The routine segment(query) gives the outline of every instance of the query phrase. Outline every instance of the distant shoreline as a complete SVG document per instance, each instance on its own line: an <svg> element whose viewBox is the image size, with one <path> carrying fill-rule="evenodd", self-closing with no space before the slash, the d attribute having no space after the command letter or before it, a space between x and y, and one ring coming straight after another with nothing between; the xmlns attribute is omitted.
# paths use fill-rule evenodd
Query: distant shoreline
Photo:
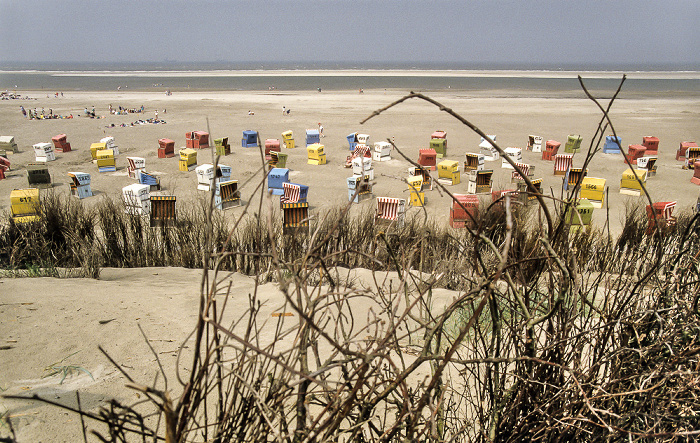
<svg viewBox="0 0 700 443"><path fill-rule="evenodd" d="M677 79L700 80L700 71L695 70L677 71L604 71L600 70L582 71L568 70L564 71L544 70L479 70L419 69L415 70L403 69L279 69L265 70L261 69L241 70L54 70L42 70L38 69L24 70L6 70L0 70L0 75L8 74L64 76L95 77L161 77L165 78L182 77L243 77L256 76L279 77L438 77L455 77L473 78L482 77L505 78L550 78L554 79L575 78L579 75L590 78L608 79L619 78L624 74L631 79Z"/></svg>

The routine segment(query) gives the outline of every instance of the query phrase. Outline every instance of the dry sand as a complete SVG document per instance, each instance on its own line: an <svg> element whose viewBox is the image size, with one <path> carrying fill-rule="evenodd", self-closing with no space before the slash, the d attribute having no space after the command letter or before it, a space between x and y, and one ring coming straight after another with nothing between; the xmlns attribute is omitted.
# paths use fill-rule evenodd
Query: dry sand
<svg viewBox="0 0 700 443"><path fill-rule="evenodd" d="M432 131L445 130L448 138L448 158L463 163L465 152L478 152L479 137L449 115L422 101L414 100L404 103L360 126L361 119L403 95L404 91L366 91L361 95L356 91L334 92L178 92L170 96L153 92L69 92L62 98L47 97L43 92L27 92L36 101L12 100L0 102L0 119L3 135L14 135L21 151L11 156L12 170L0 184L0 210L9 208L9 191L27 186L25 164L34 161L33 143L50 142L52 136L64 132L74 151L56 154L57 160L49 163L54 192L69 194L67 171L81 171L91 173L94 197L83 200L84 204L95 204L103 194L118 197L121 188L134 182L126 173L126 155L146 158L146 169L159 175L165 192L177 194L180 204L189 204L198 196L195 172L179 173L177 158L157 159L157 140L165 137L176 141L176 150L185 145L185 131L207 130L207 117L212 138L228 136L234 152L219 162L233 167L232 177L242 183L261 167L260 154L257 149L239 147L242 131L249 129L259 131L261 138L280 138L283 131L294 130L297 149L287 150L291 181L310 186L309 199L312 211L325 205L344 204L347 200L346 178L352 173L343 166L349 152L345 136L356 131L370 135L370 142L392 139L406 154L415 159L420 148L427 148ZM501 91L495 97L457 91L438 91L427 93L467 118L488 134L496 134L501 147L522 147L524 161L536 167L535 178L544 178L543 189L559 196L562 178L553 176L553 163L541 161L541 155L524 150L529 133L564 142L568 134L582 134L584 148L588 147L601 116L595 105L579 92L575 98L568 93L552 94L547 97L528 97L527 91ZM610 112L624 146L641 143L643 136L654 135L660 138L658 174L648 180L647 188L654 200L678 200L678 210L695 205L699 188L689 182L693 171L684 171L674 157L680 141L699 140L700 90L696 96L677 97L672 92L655 94L652 99L635 96L627 98L623 92ZM618 230L625 203L640 200L619 194L619 178L626 167L621 156L600 153L590 163L589 176L607 178L612 231ZM395 154L390 162L375 162L375 195L407 198L407 187L402 181L410 164ZM117 172L100 174L90 160L89 145L107 135L114 136L120 152L117 162ZM319 121L323 124L328 165L314 166L306 164L305 129L317 129ZM435 223L446 224L450 199L435 190L426 194L428 213L435 216ZM68 120L27 120L19 112L20 105L54 110L56 114L77 116ZM502 169L500 161L486 163L494 171L494 188L510 188L510 170ZM108 115L109 104L131 108L145 107L145 114ZM155 109L167 124L109 127L153 117ZM96 119L81 117L84 107L93 108L104 118ZM462 174L462 184L451 187L453 193L466 193L466 176ZM197 158L200 164L213 161L210 152L200 151ZM601 226L605 220L605 210L596 210L593 222ZM243 187L243 200L249 199L254 186ZM581 166L584 156L576 155L573 166ZM292 110L288 116L282 116L282 106ZM232 218L238 210L228 211ZM372 200L362 205L375 205Z"/></svg>
<svg viewBox="0 0 700 443"><path fill-rule="evenodd" d="M48 141L58 133L66 133L74 151L56 154L57 160L48 164L56 192L69 194L67 171L91 172L94 197L82 201L92 205L105 195L118 197L122 187L135 182L126 175L126 156L146 157L146 170L160 174L165 192L177 194L179 204L190 204L197 195L195 172L179 173L177 159L157 159L157 139L166 137L176 141L176 150L185 144L184 133L193 130L207 130L207 117L212 138L228 136L234 152L220 161L233 167L233 178L245 182L261 165L259 151L240 147L241 132L248 129L258 130L262 138L280 138L283 131L293 129L298 149L288 151L291 181L310 186L309 201L313 210L347 201L345 159L349 152L345 136L354 131L370 134L372 142L393 138L398 147L415 159L419 148L427 147L432 131L445 130L448 138L448 158L463 162L465 152L478 152L479 137L446 114L420 100L409 101L361 125L360 120L403 95L405 91L365 90L364 95L356 92L178 92L171 96L153 92L68 92L61 98L47 98L44 91L25 92L36 101L0 101L0 133L15 136L21 153L11 155L12 169L0 183L0 210L9 210L10 190L27 186L25 164L35 161L31 145ZM99 280L79 279L0 279L0 388L11 394L42 394L74 405L74 390L80 389L84 408L93 408L112 395L127 402L136 400L136 394L123 388L124 379L96 349L100 343L141 382L150 383L155 373L155 362L136 325L141 324L172 378L176 350L195 324L200 270L156 269L104 270ZM522 147L525 162L536 165L535 177L544 179L544 187L558 195L562 180L552 175L552 163L540 161L540 155L523 150L529 133L564 142L569 133L581 134L587 148L601 116L596 107L580 93L531 97L527 91L503 91L495 97L457 91L427 92L490 134L497 134L500 145ZM611 113L624 146L640 142L646 134L660 137L658 175L649 179L647 188L655 200L677 200L679 211L694 206L700 189L689 182L692 172L683 170L674 157L680 141L700 139L700 90L696 96L657 93L653 98L621 95ZM0 413L10 410L21 441L80 441L78 416L35 404L0 400ZM620 174L626 169L621 156L598 154L589 167L590 175L608 179L612 229L617 231L625 204L639 199L618 194ZM407 198L406 186L402 181L409 164L395 155L390 162L375 163L375 195ZM107 135L114 136L120 151L117 173L100 174L90 160L89 145ZM307 166L303 132L323 122L328 165ZM449 198L434 191L427 193L427 208L437 223L447 224ZM46 367L70 356L62 365L78 365L91 372L92 377L77 370L60 385L60 376L44 377ZM26 120L18 110L22 106L77 116L71 120ZM497 162L486 165L494 169L495 188L510 188L510 173ZM154 109L167 124L126 127L107 127L154 116ZM146 114L108 115L108 104L133 108L145 105ZM253 280L233 274L232 281L244 300ZM103 119L78 118L84 108L94 106ZM262 292L275 303L281 302L274 285L267 285ZM602 226L606 211L596 210L593 222ZM454 193L466 192L466 179L450 189ZM209 152L199 151L199 164L212 161ZM251 186L243 188L243 200L250 199ZM240 208L226 211L231 218L240 213ZM290 115L282 116L282 106L292 110ZM581 166L582 156L576 155L574 166ZM373 200L359 205L373 207Z"/></svg>

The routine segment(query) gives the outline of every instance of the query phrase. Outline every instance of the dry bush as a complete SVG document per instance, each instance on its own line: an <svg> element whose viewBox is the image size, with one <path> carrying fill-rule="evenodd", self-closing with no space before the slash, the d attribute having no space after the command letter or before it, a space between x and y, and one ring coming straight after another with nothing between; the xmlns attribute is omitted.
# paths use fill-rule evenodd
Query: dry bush
<svg viewBox="0 0 700 443"><path fill-rule="evenodd" d="M123 215L119 208L104 207L98 215L105 235L98 247L102 261L127 265L171 265L175 262L204 267L202 290L189 377L167 390L131 382L129 386L144 393L151 402L134 407L113 402L98 413L78 411L104 425L92 432L103 441L227 441L312 442L339 441L423 441L446 442L692 440L698 433L698 302L700 291L698 217L680 213L677 227L645 236L646 224L639 208L628 208L623 234L614 240L603 231L572 230L560 217L576 197L577 189L549 203L539 194L537 206L525 208L508 201L481 212L471 228L461 231L436 228L422 217L409 218L404 227L378 227L369 211L351 219L345 206L316 215L308 235L283 235L269 196L259 195L257 217L242 217L229 227L208 209L183 218L173 230L150 230ZM226 273L237 270L256 277L247 305L231 311ZM283 315L268 318L258 285L273 280L284 298L274 308ZM586 158L596 154L603 130L613 126L606 115L617 93L606 108ZM458 114L427 97L413 93L385 109L414 97L431 102L483 136L482 132ZM452 298L439 297L438 287L456 289ZM186 247L191 243L205 253L198 255ZM143 419L155 409L158 421ZM360 267L368 270L362 279L356 275ZM24 260L33 260L35 252L27 251Z"/></svg>

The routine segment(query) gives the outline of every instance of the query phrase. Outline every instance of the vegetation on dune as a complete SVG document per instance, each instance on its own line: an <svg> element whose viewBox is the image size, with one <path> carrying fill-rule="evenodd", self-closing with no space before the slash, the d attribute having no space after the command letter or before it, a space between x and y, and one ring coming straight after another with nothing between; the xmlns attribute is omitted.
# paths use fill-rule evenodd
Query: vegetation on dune
<svg viewBox="0 0 700 443"><path fill-rule="evenodd" d="M527 206L508 200L481 209L468 229L455 230L427 220L420 213L401 226L376 226L371 211L349 216L347 206L314 215L309 234L283 235L275 211L260 210L273 202L260 193L232 224L207 205L180 212L174 228L150 228L139 218L125 214L121 204L106 200L92 213L74 202L51 196L43 201L42 218L34 227L7 223L2 236L0 263L5 268L76 266L95 277L102 266L203 266L202 289L188 377L174 387L162 382L149 386L139 384L121 367L130 387L143 393L150 401L130 406L113 401L98 411L75 411L95 422L92 434L101 441L167 441L371 442L650 441L688 441L700 434L700 375L698 367L700 320L699 216L681 212L674 226L661 226L649 234L644 206L628 208L622 234L614 239L603 230L572 229L562 217L578 192L577 186L548 207L540 194L538 203ZM253 276L256 284L245 307L237 306L233 324L224 324L229 288L220 273L238 271ZM284 297L284 313L263 319L257 284L274 280ZM596 101L604 115L586 156L596 155L605 130L615 131L606 114L617 94L605 108ZM348 269L362 267L371 271L372 290L355 286ZM436 307L435 289L441 287L454 289L456 296L443 307ZM412 98L428 100L481 134L469 121L425 96L413 93L391 106ZM264 217L246 216L253 203ZM261 341L264 331L274 338Z"/></svg>

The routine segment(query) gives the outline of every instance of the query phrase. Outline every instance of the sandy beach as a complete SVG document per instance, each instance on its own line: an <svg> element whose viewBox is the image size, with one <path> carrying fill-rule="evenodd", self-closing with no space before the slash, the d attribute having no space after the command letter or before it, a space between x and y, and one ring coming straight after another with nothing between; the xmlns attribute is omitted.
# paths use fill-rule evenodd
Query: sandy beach
<svg viewBox="0 0 700 443"><path fill-rule="evenodd" d="M369 134L371 143L390 139L411 158L417 159L419 149L428 147L430 136L436 129L446 131L448 142L447 158L462 163L467 152L479 152L480 137L447 114L420 100L407 101L360 126L360 121L376 110L403 96L408 91L382 90L316 92L261 91L257 92L176 92L167 97L164 92L123 91L109 92L67 92L63 97L38 91L23 93L36 100L9 100L0 102L0 119L3 123L3 134L15 136L20 152L11 155L12 169L0 184L0 210L9 209L9 191L27 186L25 165L35 160L32 144L51 141L52 136L65 132L73 150L68 153L58 153L49 168L53 183L52 192L69 194L67 171L91 173L94 197L83 200L86 205L96 204L103 195L119 197L121 188L134 182L127 174L127 155L146 158L146 170L160 176L164 194L175 194L184 206L205 193L196 191L196 173L179 172L177 158L157 159L157 139L169 138L175 141L176 151L185 145L185 133L194 130L210 131L212 138L229 137L233 154L221 158L220 163L233 167L232 178L243 184L262 165L258 149L240 147L242 130L257 130L261 139L280 139L283 131L294 131L297 149L287 150L291 181L310 186L309 200L312 210L328 205L341 205L347 201L346 179L352 172L343 166L349 153L346 135L353 132ZM524 162L535 166L534 178L542 178L545 192L560 196L562 179L553 175L553 163L542 161L541 154L525 151L528 133L564 143L568 134L581 134L585 151L589 146L601 116L598 108L579 91L576 98L567 93L528 97L526 91L500 91L488 97L468 91L423 91L468 119L488 134L495 134L501 147L522 147ZM682 170L674 155L680 142L699 140L697 120L700 109L700 93L678 98L671 90L666 94L659 92L652 99L638 96L625 97L624 89L611 111L616 130L624 146L641 143L643 136L653 135L660 139L658 174L648 179L647 189L655 201L678 201L677 211L691 207L697 201L698 187L690 183L691 171ZM619 194L619 177L626 168L621 155L598 153L589 165L589 176L607 178L612 231L616 232L620 224L618 215L628 203L639 199ZM395 153L391 162L375 162L374 196L408 197L407 187L403 182L409 163ZM90 160L89 145L106 136L113 136L119 148L116 172L100 173ZM322 122L328 165L308 166L304 146L306 129L317 129ZM436 224L447 224L450 198L435 190L426 194L426 209ZM486 163L486 168L494 170L494 189L512 188L509 171L497 161ZM73 115L74 119L28 120L20 114L19 105L61 115ZM108 111L110 104L115 108L145 108L144 114L111 115ZM156 110L165 124L129 125L140 119L154 118ZM198 152L198 164L214 162L210 151L202 150ZM450 187L452 193L466 193L466 177L463 173L461 184ZM605 222L605 210L596 210L593 223L601 225ZM250 198L255 180L242 189L244 202ZM99 118L83 117L84 109L94 107ZM583 153L574 156L574 166L582 166ZM283 106L292 111L283 117ZM227 211L234 217L237 209ZM361 205L374 205L373 200ZM413 207L409 213L421 210Z"/></svg>
<svg viewBox="0 0 700 443"><path fill-rule="evenodd" d="M164 194L176 194L179 205L190 205L206 194L197 190L196 172L179 172L177 158L157 158L158 138L174 139L176 151L185 145L185 132L196 130L209 131L212 138L229 137L232 153L219 161L232 167L232 178L245 183L262 165L260 151L241 147L242 130L258 130L261 139L281 139L281 132L292 129L298 148L287 150L291 181L310 186L309 199L312 213L328 206L347 204L346 179L352 172L343 166L349 153L346 135L353 132L369 134L371 143L391 139L405 154L417 160L419 149L427 148L433 131L447 131L447 159L463 162L467 152L479 152L479 136L445 113L423 101L410 100L360 125L368 115L405 95L408 91L367 89L361 94L357 91L269 91L247 92L175 91L169 97L162 91L65 92L61 97L45 91L20 91L33 100L0 100L0 135L14 135L20 152L8 155L13 167L0 182L0 210L9 211L11 189L27 188L26 165L35 161L32 145L64 132L73 151L56 154L56 160L48 164L53 186L49 192L70 194L67 171L90 172L94 196L82 201L93 206L106 196L119 198L122 187L136 182L127 176L127 155L146 158L146 170L160 176ZM80 390L84 409L94 408L112 396L128 402L137 401L136 393L123 390L124 379L96 349L101 344L140 381L148 383L155 375L155 360L136 325L140 323L168 371L173 371L177 350L195 324L201 272L197 270L151 268L103 271L99 279L0 279L0 389L9 394L41 394L74 406L76 390ZM465 91L422 91L462 115L488 134L495 134L501 147L521 147L524 162L535 166L534 178L542 178L546 194L561 195L561 177L553 176L553 162L541 161L541 154L525 151L528 133L564 143L568 134L581 134L584 151L588 148L602 114L581 91L574 98L569 93L529 96L527 91L504 91L486 96ZM700 188L690 182L692 171L684 170L674 156L681 141L700 141L700 91L679 98L673 91L660 91L652 97L626 96L624 90L610 112L623 145L641 144L643 135L659 137L658 174L648 179L647 188L654 201L678 201L676 212L689 210L696 204ZM79 417L54 408L28 403L0 400L0 414L10 411L20 441L80 441ZM626 168L621 155L598 153L589 165L589 176L607 178L611 230L618 233L626 206L641 199L619 194L620 175ZM374 196L409 198L404 180L410 164L395 153L391 161L374 163L375 177ZM112 135L119 148L116 172L100 173L90 159L90 144ZM318 129L318 122L323 124L328 165L308 166L304 143L306 129ZM435 225L447 225L451 199L435 189L426 193L426 210ZM47 376L46 368L70 355L64 363L84 367L90 374L77 369L60 385L60 375ZM500 159L485 166L494 170L494 189L512 189L510 169L502 169ZM30 120L23 117L19 105L61 115L74 115L72 119ZM234 274L229 278L243 301L253 285L253 278ZM259 289L273 306L281 299L273 283ZM111 115L108 106L145 109L144 113ZM165 124L129 125L140 119L154 118L156 110ZM606 210L595 210L592 222L599 227L605 223ZM199 150L198 164L212 163L211 151ZM462 183L449 188L452 193L466 193L466 175L462 174ZM249 200L257 180L242 188L243 201ZM95 110L100 119L82 116L85 107ZM374 199L359 204L357 209L375 207ZM575 154L573 166L582 166L583 154ZM225 211L233 219L242 209L236 208ZM420 208L409 208L408 214L420 213ZM283 116L283 106L292 111Z"/></svg>

